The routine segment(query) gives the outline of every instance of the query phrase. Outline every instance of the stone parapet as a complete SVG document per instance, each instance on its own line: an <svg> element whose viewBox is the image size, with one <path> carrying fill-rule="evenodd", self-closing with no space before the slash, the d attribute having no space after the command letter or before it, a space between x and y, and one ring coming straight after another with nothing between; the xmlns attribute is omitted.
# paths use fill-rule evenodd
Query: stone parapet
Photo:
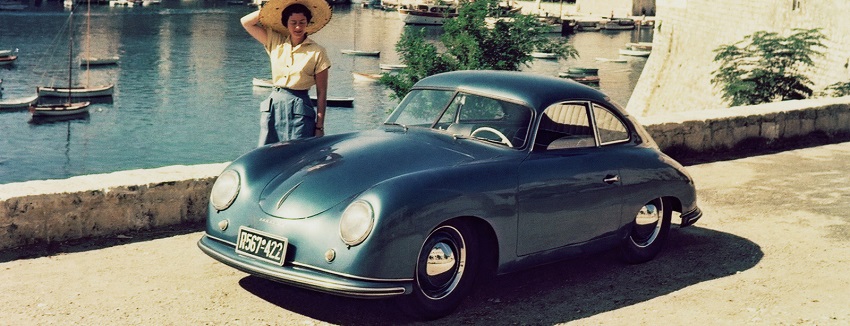
<svg viewBox="0 0 850 326"><path fill-rule="evenodd" d="M644 117L638 119L646 128L663 151L687 152L691 155L704 155L731 150L746 144L771 144L800 139L813 135L832 137L850 135L850 97L842 97L778 102L759 105L686 112L670 113Z"/></svg>
<svg viewBox="0 0 850 326"><path fill-rule="evenodd" d="M35 244L42 244L120 234L126 232L149 230L171 225L202 221L207 214L208 196L215 178L228 163L191 166L177 166L72 177L64 180L41 180L0 185L0 250ZM763 143L780 143L810 136L814 134L830 136L850 134L850 97L781 102L754 106L666 114L639 118L664 152L679 151L695 157L712 155L733 149L744 143L758 140Z"/></svg>

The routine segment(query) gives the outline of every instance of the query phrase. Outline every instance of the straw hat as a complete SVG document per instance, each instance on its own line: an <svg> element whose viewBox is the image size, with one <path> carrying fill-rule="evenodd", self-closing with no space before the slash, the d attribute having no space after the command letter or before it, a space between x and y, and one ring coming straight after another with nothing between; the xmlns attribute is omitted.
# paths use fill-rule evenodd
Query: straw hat
<svg viewBox="0 0 850 326"><path fill-rule="evenodd" d="M270 0L260 9L259 20L261 24L283 34L289 34L286 26L282 24L281 19L283 10L287 7L294 4L301 4L305 6L310 10L312 17L305 30L309 34L313 34L325 26L330 20L332 16L332 9L326 0Z"/></svg>

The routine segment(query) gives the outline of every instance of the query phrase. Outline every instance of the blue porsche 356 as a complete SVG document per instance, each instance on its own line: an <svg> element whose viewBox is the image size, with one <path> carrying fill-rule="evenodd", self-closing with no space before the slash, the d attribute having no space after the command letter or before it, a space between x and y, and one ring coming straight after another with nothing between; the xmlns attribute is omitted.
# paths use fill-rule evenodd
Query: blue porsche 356
<svg viewBox="0 0 850 326"><path fill-rule="evenodd" d="M567 80L518 72L464 71L434 75L418 82L379 129L278 143L258 148L236 159L218 177L212 189L206 231L198 244L201 250L218 261L251 274L300 287L345 296L365 298L397 297L402 309L420 318L434 319L451 313L471 289L475 280L616 247L628 263L640 263L654 258L664 245L675 210L682 227L693 224L702 214L696 203L694 183L683 167L660 151L647 132L621 108L598 90Z"/></svg>

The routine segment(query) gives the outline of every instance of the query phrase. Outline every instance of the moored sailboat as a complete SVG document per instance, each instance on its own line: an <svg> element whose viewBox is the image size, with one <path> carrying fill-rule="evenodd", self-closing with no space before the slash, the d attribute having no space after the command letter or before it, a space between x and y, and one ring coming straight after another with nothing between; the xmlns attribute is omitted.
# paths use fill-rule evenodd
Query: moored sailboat
<svg viewBox="0 0 850 326"><path fill-rule="evenodd" d="M72 68L73 58L74 34L71 28L69 31L69 44L68 67L68 83L69 87L65 89L65 95L67 95L67 100L65 103L53 104L40 104L30 107L30 111L33 117L46 116L53 116L74 115L88 112L89 102L73 102L72 94L70 85L73 85L73 73ZM52 88L59 89L52 87L37 87L38 96L42 96L42 89L48 90ZM73 26L73 11L71 11L69 18L69 26ZM111 85L108 93L111 95Z"/></svg>

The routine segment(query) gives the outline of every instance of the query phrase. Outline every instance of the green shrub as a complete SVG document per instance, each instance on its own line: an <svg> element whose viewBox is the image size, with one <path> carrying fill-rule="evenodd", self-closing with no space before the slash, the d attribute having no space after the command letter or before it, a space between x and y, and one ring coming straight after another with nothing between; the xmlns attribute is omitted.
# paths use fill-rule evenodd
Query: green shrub
<svg viewBox="0 0 850 326"><path fill-rule="evenodd" d="M711 81L721 89L723 99L730 102L732 106L766 103L778 100L806 99L813 93L811 80L804 74L806 70L814 65L812 57L822 55L819 49L824 47L823 41L826 37L821 32L821 28L807 29L793 29L790 36L782 37L775 33L762 31L746 36L743 40L731 45L722 45L714 50L715 54L714 62L720 62L720 67L713 72L714 76Z"/></svg>

